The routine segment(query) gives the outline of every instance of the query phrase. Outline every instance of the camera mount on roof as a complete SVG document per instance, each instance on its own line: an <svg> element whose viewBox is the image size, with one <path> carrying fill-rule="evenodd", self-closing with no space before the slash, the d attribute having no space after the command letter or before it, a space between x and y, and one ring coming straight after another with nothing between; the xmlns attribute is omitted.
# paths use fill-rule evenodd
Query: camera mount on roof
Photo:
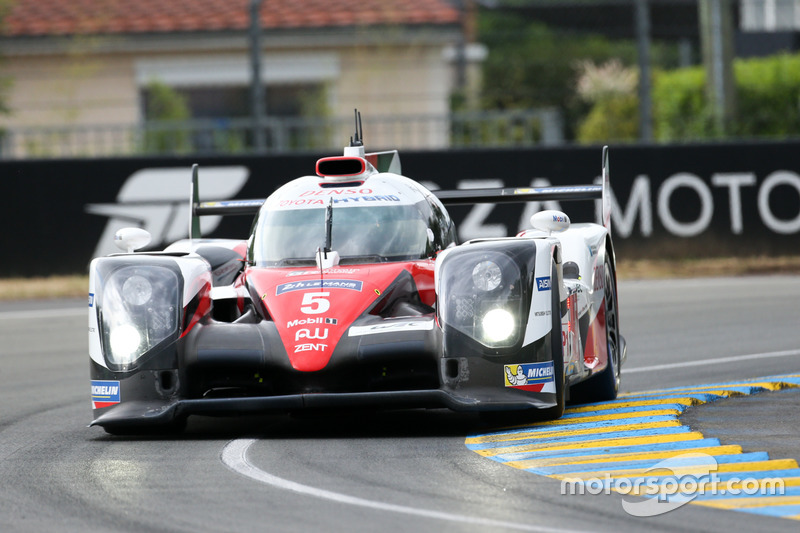
<svg viewBox="0 0 800 533"><path fill-rule="evenodd" d="M351 136L350 143L350 147L359 147L363 146L363 132L361 120L361 116L360 112L356 109L354 109L355 117L355 135Z"/></svg>

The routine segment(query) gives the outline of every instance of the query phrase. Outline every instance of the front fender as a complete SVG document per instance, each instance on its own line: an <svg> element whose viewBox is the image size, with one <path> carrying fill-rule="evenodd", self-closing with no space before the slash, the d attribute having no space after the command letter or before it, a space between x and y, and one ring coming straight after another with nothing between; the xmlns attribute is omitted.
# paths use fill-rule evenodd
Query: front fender
<svg viewBox="0 0 800 533"><path fill-rule="evenodd" d="M211 286L211 275L208 263L196 255L175 256L160 254L118 254L93 260L90 266L89 297L89 349L94 368L107 370L102 374L128 373L147 367L174 366L176 342L211 310L210 290Z"/></svg>

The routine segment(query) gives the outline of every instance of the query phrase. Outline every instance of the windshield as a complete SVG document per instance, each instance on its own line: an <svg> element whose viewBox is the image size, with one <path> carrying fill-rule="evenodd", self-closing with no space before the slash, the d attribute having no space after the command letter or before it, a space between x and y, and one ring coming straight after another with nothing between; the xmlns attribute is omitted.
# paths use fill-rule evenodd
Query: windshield
<svg viewBox="0 0 800 533"><path fill-rule="evenodd" d="M333 207L331 249L339 253L342 263L353 262L372 262L426 258L430 251L428 226L422 213L413 205L381 206L372 207ZM267 211L260 217L254 247L256 263L271 266L313 263L317 249L325 246L326 239L325 208L316 209L278 210Z"/></svg>

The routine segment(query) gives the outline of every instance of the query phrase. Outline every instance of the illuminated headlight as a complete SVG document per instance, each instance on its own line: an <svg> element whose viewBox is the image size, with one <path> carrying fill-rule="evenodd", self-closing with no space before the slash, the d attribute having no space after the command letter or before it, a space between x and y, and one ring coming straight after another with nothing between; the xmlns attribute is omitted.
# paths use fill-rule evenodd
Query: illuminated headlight
<svg viewBox="0 0 800 533"><path fill-rule="evenodd" d="M472 269L472 276L473 282L476 288L482 291L491 291L497 288L502 281L502 272L499 266L495 263L491 261L481 261Z"/></svg>
<svg viewBox="0 0 800 533"><path fill-rule="evenodd" d="M110 273L104 284L98 304L99 315L101 319L104 350L108 362L122 370L130 369L142 357L161 343L177 337L179 328L181 296L180 281L177 273L171 269L155 265L138 265L120 268Z"/></svg>
<svg viewBox="0 0 800 533"><path fill-rule="evenodd" d="M118 363L123 364L128 364L132 362L141 345L141 335L135 326L124 324L114 328L109 331L109 343L111 351Z"/></svg>
<svg viewBox="0 0 800 533"><path fill-rule="evenodd" d="M512 313L502 308L494 308L485 313L481 321L481 329L484 340L491 344L503 343L513 335L515 328L515 319Z"/></svg>
<svg viewBox="0 0 800 533"><path fill-rule="evenodd" d="M498 242L474 248L465 247L451 252L446 257L437 274L439 313L447 337L455 339L449 331L456 331L478 343L489 349L484 351L493 355L503 355L499 352L512 348L519 343L524 317L523 303L526 299L528 272L523 276L521 266L528 263L517 263L520 255L515 249L516 243ZM464 340L454 340L456 344ZM506 253L506 249L515 253Z"/></svg>

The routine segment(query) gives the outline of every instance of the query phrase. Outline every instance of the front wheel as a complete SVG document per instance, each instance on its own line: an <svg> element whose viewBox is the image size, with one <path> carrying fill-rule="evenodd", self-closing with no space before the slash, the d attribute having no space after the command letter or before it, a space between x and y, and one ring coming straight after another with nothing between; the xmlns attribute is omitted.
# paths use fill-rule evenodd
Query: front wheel
<svg viewBox="0 0 800 533"><path fill-rule="evenodd" d="M619 330L619 316L615 270L607 253L604 263L604 307L607 351L608 357L608 363L605 369L573 389L577 391L576 398L579 402L594 402L615 400L618 394L620 385L621 357L621 340Z"/></svg>

